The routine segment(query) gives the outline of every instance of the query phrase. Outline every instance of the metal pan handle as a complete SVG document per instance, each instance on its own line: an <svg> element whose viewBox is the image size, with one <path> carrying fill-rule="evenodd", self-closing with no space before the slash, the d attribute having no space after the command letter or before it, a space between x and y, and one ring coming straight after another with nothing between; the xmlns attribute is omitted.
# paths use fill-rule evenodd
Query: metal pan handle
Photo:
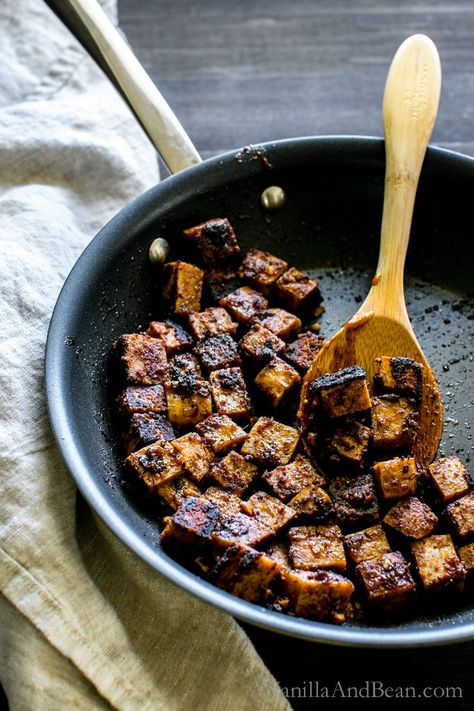
<svg viewBox="0 0 474 711"><path fill-rule="evenodd" d="M168 104L125 41L96 0L45 0L48 5L63 22L107 75L125 99L171 172L175 173L200 162L201 158L193 144Z"/></svg>

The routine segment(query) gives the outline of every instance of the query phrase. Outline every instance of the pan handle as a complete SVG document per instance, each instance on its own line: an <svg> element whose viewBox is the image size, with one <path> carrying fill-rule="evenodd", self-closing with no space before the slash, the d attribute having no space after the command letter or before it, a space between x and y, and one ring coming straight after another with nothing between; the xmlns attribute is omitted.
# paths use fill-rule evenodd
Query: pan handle
<svg viewBox="0 0 474 711"><path fill-rule="evenodd" d="M175 173L198 163L202 160L193 144L168 104L132 51L121 34L116 28L96 0L45 0L48 5L63 22L112 81L128 104L171 172Z"/></svg>

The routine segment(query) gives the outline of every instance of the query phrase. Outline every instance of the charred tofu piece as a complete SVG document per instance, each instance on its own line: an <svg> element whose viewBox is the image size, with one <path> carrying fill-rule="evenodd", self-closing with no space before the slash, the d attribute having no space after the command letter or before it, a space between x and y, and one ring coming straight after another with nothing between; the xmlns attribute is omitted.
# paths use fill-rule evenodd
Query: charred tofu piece
<svg viewBox="0 0 474 711"><path fill-rule="evenodd" d="M239 447L246 438L248 434L227 416L217 414L209 417L199 423L196 427L197 430L211 448L215 454L223 454L227 452L231 449Z"/></svg>
<svg viewBox="0 0 474 711"><path fill-rule="evenodd" d="M372 558L359 563L356 567L356 571L369 604L385 610L396 609L406 605L412 597L415 591L415 583L411 574L409 564L399 552L389 552L378 558Z"/></svg>
<svg viewBox="0 0 474 711"><path fill-rule="evenodd" d="M198 497L202 494L197 486L189 479L185 476L182 476L177 479L174 479L164 484L157 489L158 494L170 509L177 511L184 502L190 497Z"/></svg>
<svg viewBox="0 0 474 711"><path fill-rule="evenodd" d="M298 334L296 339L287 345L283 354L284 359L302 373L306 373L316 356L319 352L325 340L323 337L309 331Z"/></svg>
<svg viewBox="0 0 474 711"><path fill-rule="evenodd" d="M383 394L392 393L409 397L414 399L416 403L420 402L422 391L422 385L423 365L409 358L403 357L395 357L383 356L376 359L376 372L373 379L374 389L377 394Z"/></svg>
<svg viewBox="0 0 474 711"><path fill-rule="evenodd" d="M169 365L169 371L168 376L171 381L182 381L183 376L196 377L202 377L202 372L197 358L192 353L185 353L181 354L178 354L171 358Z"/></svg>
<svg viewBox="0 0 474 711"><path fill-rule="evenodd" d="M289 501L288 505L295 510L296 516L300 519L305 519L318 522L323 521L333 515L333 506L331 498L323 488L313 484L304 488Z"/></svg>
<svg viewBox="0 0 474 711"><path fill-rule="evenodd" d="M293 568L307 570L330 569L340 572L344 572L346 568L346 560L341 530L337 525L330 524L317 526L302 526L291 528L288 533L289 541L289 554Z"/></svg>
<svg viewBox="0 0 474 711"><path fill-rule="evenodd" d="M363 463L366 457L372 433L371 429L356 420L348 417L347 419L339 423L332 430L325 438L321 447L321 456L325 459L328 464L335 466L344 465L354 467L360 467Z"/></svg>
<svg viewBox="0 0 474 711"><path fill-rule="evenodd" d="M381 525L377 524L366 529L345 536L344 540L349 556L355 565L371 559L380 558L385 554L390 552L390 547L384 531Z"/></svg>
<svg viewBox="0 0 474 711"><path fill-rule="evenodd" d="M430 508L416 497L409 497L400 501L388 511L383 520L385 524L394 530L410 538L416 539L420 539L431 534L438 523L438 518Z"/></svg>
<svg viewBox="0 0 474 711"><path fill-rule="evenodd" d="M436 491L440 500L444 503L448 503L462 496L468 492L471 486L471 482L466 467L458 458L454 456L440 459L432 463L428 469L428 475Z"/></svg>
<svg viewBox="0 0 474 711"><path fill-rule="evenodd" d="M286 341L296 336L302 324L301 320L293 314L280 308L270 308L258 312L251 321L252 325L257 324L263 326L275 335Z"/></svg>
<svg viewBox="0 0 474 711"><path fill-rule="evenodd" d="M268 557L278 564L281 568L289 570L291 567L289 556L288 546L283 543L273 543L266 549L265 553Z"/></svg>
<svg viewBox="0 0 474 711"><path fill-rule="evenodd" d="M168 416L173 425L180 427L191 427L210 416L212 412L212 399L210 385L197 373L191 369L181 369L177 367L170 369L170 378L165 385L166 396L168 405ZM184 356L174 356L179 358Z"/></svg>
<svg viewBox="0 0 474 711"><path fill-rule="evenodd" d="M229 313L233 319L242 325L248 325L251 319L258 314L258 312L268 307L268 301L261 293L247 286L243 286L230 293L219 301L221 307L225 308Z"/></svg>
<svg viewBox="0 0 474 711"><path fill-rule="evenodd" d="M284 504L279 500L262 491L258 491L251 496L247 501L241 503L241 507L244 512L256 519L263 528L268 530L275 534L288 525L295 516L294 510Z"/></svg>
<svg viewBox="0 0 474 711"><path fill-rule="evenodd" d="M277 280L286 270L288 266L287 262L274 256L268 252L257 249L252 249L246 255L239 269L238 274L243 282L253 287L267 296L270 294L273 286Z"/></svg>
<svg viewBox="0 0 474 711"><path fill-rule="evenodd" d="M233 228L227 218L214 218L193 227L183 230L184 236L190 240L195 246L200 256L203 263L207 266L211 266L228 261L240 253L240 248Z"/></svg>
<svg viewBox="0 0 474 711"><path fill-rule="evenodd" d="M474 492L468 494L457 500L449 504L444 511L446 517L454 533L461 539L463 539L474 536Z"/></svg>
<svg viewBox="0 0 474 711"><path fill-rule="evenodd" d="M172 425L165 415L158 413L136 413L131 416L127 430L124 434L124 440L127 452L129 453L142 448L159 440L174 440L175 434Z"/></svg>
<svg viewBox="0 0 474 711"><path fill-rule="evenodd" d="M249 432L247 439L242 448L242 454L248 455L257 462L267 466L277 466L289 463L298 445L300 436L296 429L276 421L272 418L264 417L260 417Z"/></svg>
<svg viewBox="0 0 474 711"><path fill-rule="evenodd" d="M334 478L329 485L329 493L333 501L335 513L342 528L348 530L360 529L379 522L379 509L372 477L368 472L354 477L340 476Z"/></svg>
<svg viewBox="0 0 474 711"><path fill-rule="evenodd" d="M216 484L238 496L242 496L251 485L258 473L258 468L235 451L230 451L223 459L213 465L210 472L209 476Z"/></svg>
<svg viewBox="0 0 474 711"><path fill-rule="evenodd" d="M218 561L211 574L216 586L227 591L240 598L254 603L263 602L269 594L269 588L273 580L280 572L280 568L277 563L265 554L243 545L233 545L226 549Z"/></svg>
<svg viewBox="0 0 474 711"><path fill-rule="evenodd" d="M412 449L415 441L418 429L418 416L415 406L414 401L397 395L386 395L372 398L372 416L373 444L374 448L387 450Z"/></svg>
<svg viewBox="0 0 474 711"><path fill-rule="evenodd" d="M431 536L415 541L411 545L419 576L425 590L431 592L442 592L452 589L461 591L464 586L466 571L458 556L450 535L449 534Z"/></svg>
<svg viewBox="0 0 474 711"><path fill-rule="evenodd" d="M307 458L298 454L291 463L277 467L273 470L264 473L263 479L272 490L275 495L283 501L287 501L298 493L304 488L313 485L321 487L325 485L325 478L317 472Z"/></svg>
<svg viewBox="0 0 474 711"><path fill-rule="evenodd" d="M210 302L217 303L223 298L240 287L241 283L236 274L232 266L226 266L222 264L212 268L207 268L205 276L205 286L207 297Z"/></svg>
<svg viewBox="0 0 474 711"><path fill-rule="evenodd" d="M414 457L401 457L390 460L379 462L374 465L372 469L380 490L382 497L386 500L401 498L409 495L413 495L416 491L418 480L418 474Z"/></svg>
<svg viewBox="0 0 474 711"><path fill-rule="evenodd" d="M252 360L264 362L268 362L273 357L283 352L285 348L285 342L274 334L267 328L256 323L242 339L240 343L240 349L243 355Z"/></svg>
<svg viewBox="0 0 474 711"><path fill-rule="evenodd" d="M293 266L280 276L276 282L276 292L278 297L281 301L290 311L298 311L302 306L310 303L315 305L321 303L322 299L318 283L316 280L304 274Z"/></svg>
<svg viewBox="0 0 474 711"><path fill-rule="evenodd" d="M461 561L469 576L472 577L472 573L474 572L474 543L470 543L458 548L458 555Z"/></svg>
<svg viewBox="0 0 474 711"><path fill-rule="evenodd" d="M190 350L193 344L193 340L189 334L178 324L170 320L163 321L154 321L150 322L147 332L150 336L161 340L169 357L174 355L180 353Z"/></svg>
<svg viewBox="0 0 474 711"><path fill-rule="evenodd" d="M213 541L218 550L236 544L255 546L265 541L273 535L273 531L268 527L263 526L259 520L242 512L231 514L223 517L213 535Z"/></svg>
<svg viewBox="0 0 474 711"><path fill-rule="evenodd" d="M210 501L202 497L188 497L173 516L169 518L161 534L161 538L164 544L175 543L201 547L206 544L211 544L212 536L222 517L221 510Z"/></svg>
<svg viewBox="0 0 474 711"><path fill-rule="evenodd" d="M166 352L161 340L149 336L143 333L122 335L116 342L115 349L124 378L128 383L145 386L160 384L164 381L168 368Z"/></svg>
<svg viewBox="0 0 474 711"><path fill-rule="evenodd" d="M125 461L125 465L130 472L137 476L138 480L142 482L149 491L153 492L157 491L159 487L168 482L181 476L184 472L183 465L175 449L169 441L158 441L140 450L129 455Z"/></svg>
<svg viewBox="0 0 474 711"><path fill-rule="evenodd" d="M211 307L201 312L196 312L190 313L188 319L190 329L193 335L197 340L201 340L222 334L235 334L237 327L237 323L233 322L226 310L220 307Z"/></svg>
<svg viewBox="0 0 474 711"><path fill-rule="evenodd" d="M351 597L354 592L354 585L350 580L337 573L329 570L307 571L298 570L286 572L283 577L283 584L286 592L290 598L296 616L322 621L330 621L336 623L344 623L346 610Z"/></svg>
<svg viewBox="0 0 474 711"><path fill-rule="evenodd" d="M162 384L148 386L130 386L124 389L117 398L118 407L122 414L127 415L132 415L138 413L165 413L167 410L167 404L164 389Z"/></svg>
<svg viewBox="0 0 474 711"><path fill-rule="evenodd" d="M330 419L366 411L371 408L371 403L365 371L360 366L350 366L333 373L328 373L312 381L310 385L310 396L315 404L320 405Z"/></svg>
<svg viewBox="0 0 474 711"><path fill-rule="evenodd" d="M297 371L290 365L275 355L264 368L259 372L254 381L256 386L274 408L280 407L287 401L289 396L300 383L301 379Z"/></svg>
<svg viewBox="0 0 474 711"><path fill-rule="evenodd" d="M212 391L215 408L218 413L239 420L249 420L251 409L251 405L241 368L236 367L232 368L227 368L211 372L209 377Z"/></svg>
<svg viewBox="0 0 474 711"><path fill-rule="evenodd" d="M198 483L202 481L215 461L215 457L212 451L197 432L191 432L176 439L172 443L184 465L185 468L191 478Z"/></svg>
<svg viewBox="0 0 474 711"><path fill-rule="evenodd" d="M196 266L182 261L177 261L164 264L164 285L162 291L162 295L167 306L170 312L179 315L186 315L192 312L199 312L201 305L201 301L204 275L203 271Z"/></svg>
<svg viewBox="0 0 474 711"><path fill-rule="evenodd" d="M225 368L230 368L240 366L241 362L236 343L230 335L226 334L222 334L200 341L196 346L195 351L204 369L208 372Z"/></svg>
<svg viewBox="0 0 474 711"><path fill-rule="evenodd" d="M224 518L230 516L236 515L241 513L241 500L237 495L218 486L209 486L203 495L203 498L210 501L219 508Z"/></svg>

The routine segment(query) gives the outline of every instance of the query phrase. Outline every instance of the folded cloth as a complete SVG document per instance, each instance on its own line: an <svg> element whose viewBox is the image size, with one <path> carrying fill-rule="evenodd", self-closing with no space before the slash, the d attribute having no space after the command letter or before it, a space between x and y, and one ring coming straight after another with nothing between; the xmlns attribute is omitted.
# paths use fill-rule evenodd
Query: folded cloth
<svg viewBox="0 0 474 711"><path fill-rule="evenodd" d="M179 589L141 562L96 519L79 496L57 452L48 423L43 385L43 355L48 324L60 287L76 258L101 225L129 201L158 180L155 153L120 97L46 6L37 0L3 0L0 9L1 70L0 75L0 471L2 496L0 514L0 677L12 709L176 709L288 709L287 701L239 625L232 619ZM114 14L114 3L107 2L107 9Z"/></svg>

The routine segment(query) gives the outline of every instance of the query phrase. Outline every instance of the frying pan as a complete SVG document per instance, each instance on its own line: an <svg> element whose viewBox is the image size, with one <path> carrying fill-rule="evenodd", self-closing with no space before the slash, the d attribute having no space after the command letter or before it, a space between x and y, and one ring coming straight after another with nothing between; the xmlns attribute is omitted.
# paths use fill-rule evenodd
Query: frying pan
<svg viewBox="0 0 474 711"><path fill-rule="evenodd" d="M148 259L149 244L158 236L169 240L173 256L186 256L179 237L183 228L216 216L227 216L235 228L244 251L255 246L272 251L320 279L327 310L322 322L324 333L330 336L355 310L358 302L367 292L377 259L384 181L384 142L378 138L347 136L308 137L275 142L227 153L203 162L164 101L117 32L92 0L50 0L49 4L114 80L174 174L129 204L101 230L78 259L61 292L52 317L46 349L46 389L51 422L63 457L83 496L116 535L153 568L183 588L240 619L277 632L319 642L368 647L402 647L440 644L474 638L474 607L466 597L439 611L427 604L409 618L362 623L351 622L339 627L278 614L232 596L195 576L161 549L157 514L128 490L123 481L122 456L110 412L107 380L109 347L121 333L136 331L161 314L156 268ZM421 344L439 379L446 411L445 431L440 453L457 453L469 463L474 392L472 268L472 196L474 192L474 160L460 154L429 147L418 193L407 265L406 289L408 309ZM279 211L265 213L260 202L261 192L271 184L283 187L287 204Z"/></svg>

